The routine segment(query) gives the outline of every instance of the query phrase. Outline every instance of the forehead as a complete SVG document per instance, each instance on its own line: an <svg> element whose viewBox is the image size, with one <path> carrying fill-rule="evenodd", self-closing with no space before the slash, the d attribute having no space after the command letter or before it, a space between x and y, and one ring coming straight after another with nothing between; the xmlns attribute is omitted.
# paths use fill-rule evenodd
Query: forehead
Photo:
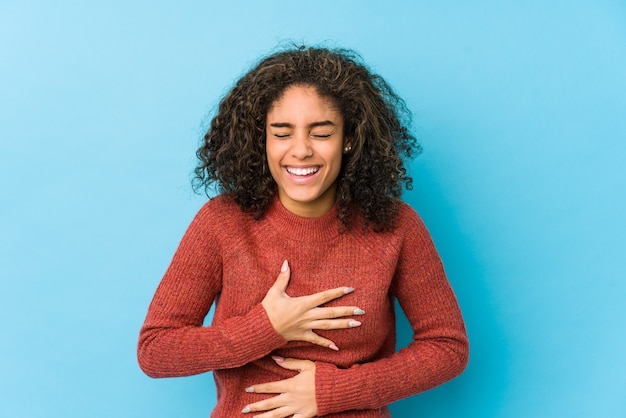
<svg viewBox="0 0 626 418"><path fill-rule="evenodd" d="M273 102L268 111L268 118L301 115L326 115L327 117L342 118L341 114L333 99L329 97L320 95L315 87L307 85L294 85L285 89L279 97Z"/></svg>

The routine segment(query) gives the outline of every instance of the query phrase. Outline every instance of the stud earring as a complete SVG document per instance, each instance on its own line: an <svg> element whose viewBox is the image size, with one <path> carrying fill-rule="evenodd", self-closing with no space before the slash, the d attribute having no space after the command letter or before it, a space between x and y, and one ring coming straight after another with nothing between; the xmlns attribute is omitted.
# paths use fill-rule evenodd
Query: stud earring
<svg viewBox="0 0 626 418"><path fill-rule="evenodd" d="M348 145L348 147L347 145L344 149L344 153L345 153L349 152L352 148L352 147Z"/></svg>

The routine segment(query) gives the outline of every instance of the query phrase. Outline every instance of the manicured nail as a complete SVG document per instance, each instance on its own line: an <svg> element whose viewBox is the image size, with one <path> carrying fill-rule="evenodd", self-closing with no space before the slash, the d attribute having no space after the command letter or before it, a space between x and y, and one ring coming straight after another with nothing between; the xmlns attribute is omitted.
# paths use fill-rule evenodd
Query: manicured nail
<svg viewBox="0 0 626 418"><path fill-rule="evenodd" d="M250 393L254 393L254 389L252 386L250 387L245 388L245 392Z"/></svg>
<svg viewBox="0 0 626 418"><path fill-rule="evenodd" d="M356 308L354 311L354 315L364 315L365 313L365 311L359 308Z"/></svg>
<svg viewBox="0 0 626 418"><path fill-rule="evenodd" d="M243 413L247 413L251 412L251 409L247 406L244 408L243 408L241 412Z"/></svg>
<svg viewBox="0 0 626 418"><path fill-rule="evenodd" d="M272 354L272 359L278 363L282 363L284 360L285 359L279 356L273 355Z"/></svg>
<svg viewBox="0 0 626 418"><path fill-rule="evenodd" d="M285 273L288 272L289 268L287 259L286 261L285 259L281 267L281 272Z"/></svg>
<svg viewBox="0 0 626 418"><path fill-rule="evenodd" d="M340 349L333 343L332 342L329 346L329 348L333 350L337 351Z"/></svg>
<svg viewBox="0 0 626 418"><path fill-rule="evenodd" d="M361 322L357 321L353 321L355 320L349 322L349 327L357 327L361 325Z"/></svg>
<svg viewBox="0 0 626 418"><path fill-rule="evenodd" d="M354 291L355 289L352 287L345 287L343 290L345 294L348 294Z"/></svg>

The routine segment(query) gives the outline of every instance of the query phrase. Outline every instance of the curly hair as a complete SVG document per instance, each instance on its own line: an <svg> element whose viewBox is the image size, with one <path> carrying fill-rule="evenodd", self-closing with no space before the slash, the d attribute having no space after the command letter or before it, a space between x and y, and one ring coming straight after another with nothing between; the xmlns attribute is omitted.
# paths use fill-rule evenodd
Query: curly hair
<svg viewBox="0 0 626 418"><path fill-rule="evenodd" d="M365 220L365 226L372 224L374 231L393 230L403 186L410 190L412 186L412 178L407 175L403 159L418 154L422 149L409 130L411 115L404 102L382 77L371 72L356 52L350 50L307 47L294 47L267 56L242 77L220 102L217 111L196 154L200 161L195 169L193 184L196 191L203 189L207 195L216 183L220 192L232 197L242 210L249 213L256 219L260 219L276 193L276 185L269 171L265 147L265 124L267 114L274 102L279 99L288 87L295 85L313 86L321 97L330 98L344 117L344 137L349 140L352 150L344 156L337 180L336 202L340 223L346 229L350 228L356 211L360 211Z"/></svg>

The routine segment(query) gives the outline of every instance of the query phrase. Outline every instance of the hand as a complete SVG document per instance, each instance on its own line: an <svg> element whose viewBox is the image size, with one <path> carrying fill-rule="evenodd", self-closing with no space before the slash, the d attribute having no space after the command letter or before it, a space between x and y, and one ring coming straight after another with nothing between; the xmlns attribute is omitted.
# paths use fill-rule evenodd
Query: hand
<svg viewBox="0 0 626 418"><path fill-rule="evenodd" d="M254 418L280 418L293 416L293 418L309 418L317 416L317 409L315 389L315 363L308 360L286 359L276 356L272 356L278 365L286 369L300 372L296 376L284 380L255 385L245 389L250 393L268 393L273 394L278 393L279 395L246 406L241 412L247 413L268 411L259 415L254 415Z"/></svg>
<svg viewBox="0 0 626 418"><path fill-rule="evenodd" d="M341 317L364 314L365 312L357 307L352 306L330 307L320 308L319 306L352 292L354 288L344 287L324 291L310 295L293 298L286 294L286 290L290 276L290 269L287 261L285 260L277 279L264 298L262 304L274 329L284 338L288 341L305 341L335 350L338 350L337 346L330 340L317 335L313 330L318 329L326 330L351 328L360 326L361 322L350 319L336 319Z"/></svg>

